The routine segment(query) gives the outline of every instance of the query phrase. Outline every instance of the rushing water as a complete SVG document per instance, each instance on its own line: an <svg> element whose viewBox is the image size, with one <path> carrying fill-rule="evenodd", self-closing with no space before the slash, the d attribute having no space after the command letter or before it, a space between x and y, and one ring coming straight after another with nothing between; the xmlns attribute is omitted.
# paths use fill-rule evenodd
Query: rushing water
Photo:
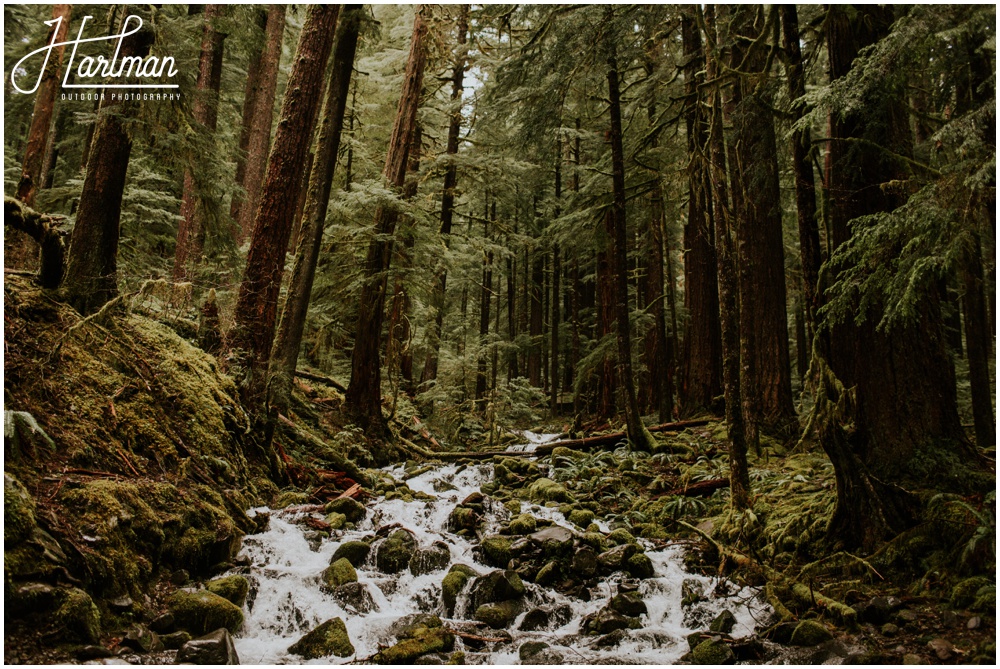
<svg viewBox="0 0 1000 669"><path fill-rule="evenodd" d="M347 531L317 542L292 514L273 513L268 531L245 538L243 553L250 561L253 592L245 610L245 628L235 641L242 663L299 663L302 659L287 652L287 647L324 620L339 616L344 620L356 652L356 658L323 658L315 664L341 663L370 656L392 641L387 630L395 620L410 613L427 612L442 614L440 583L448 568L414 578L408 570L391 576L380 573L373 565L374 549L357 575L373 597L377 610L361 615L347 611L320 589L321 575L339 544L369 535L382 524L397 523L412 531L422 547L441 540L449 547L452 562L466 563L486 574L493 569L475 561L472 551L474 544L447 531L448 517L454 506L492 479L492 464L463 467L455 465L442 466L405 481L411 489L435 496L433 501L378 500L355 531ZM515 640L488 653L467 651L467 663L517 664L519 645L528 640L542 640L563 655L565 663L671 663L687 652L686 634L706 628L713 617L727 607L737 618L734 637L752 633L765 608L750 589L717 587L718 580L684 572L680 545L658 550L646 548L655 568L655 576L642 582L639 590L648 608L642 629L629 631L627 638L614 648L592 648L595 638L579 636L581 618L602 608L614 593L615 577L603 580L587 603L527 582L528 600L535 604L570 605L573 618L560 629L534 632L516 631L523 612L509 629ZM682 581L693 578L703 584L709 599L686 609L681 606ZM493 533L511 514L498 504L489 504L484 532ZM555 509L522 505L523 510L575 530ZM398 479L404 479L402 468L386 470ZM462 617L465 607L460 596L455 619ZM728 589L730 595L713 595ZM463 649L458 638L455 649Z"/></svg>

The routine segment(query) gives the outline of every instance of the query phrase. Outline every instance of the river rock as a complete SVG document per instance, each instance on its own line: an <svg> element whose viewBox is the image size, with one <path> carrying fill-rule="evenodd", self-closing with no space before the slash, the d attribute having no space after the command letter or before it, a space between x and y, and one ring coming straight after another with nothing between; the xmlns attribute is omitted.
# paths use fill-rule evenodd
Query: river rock
<svg viewBox="0 0 1000 669"><path fill-rule="evenodd" d="M497 630L507 628L513 621L522 609L522 605L520 601L514 600L504 600L506 601L495 602L484 604L480 606L475 610L474 619L487 624L491 628Z"/></svg>
<svg viewBox="0 0 1000 669"><path fill-rule="evenodd" d="M71 588L66 591L63 601L55 615L55 620L70 636L86 643L98 643L101 634L100 613L89 594L77 588Z"/></svg>
<svg viewBox="0 0 1000 669"><path fill-rule="evenodd" d="M339 586L334 590L332 594L335 600L343 607L355 613L362 614L379 610L371 594L368 589L367 585L357 582L351 582Z"/></svg>
<svg viewBox="0 0 1000 669"><path fill-rule="evenodd" d="M428 613L415 613L403 616L394 621L388 628L387 633L393 638L397 640L410 637L422 628L438 628L443 627L443 623L439 616Z"/></svg>
<svg viewBox="0 0 1000 669"><path fill-rule="evenodd" d="M529 535L536 531L537 527L537 521L533 515L525 513L517 516L512 519L509 524L509 530L512 535Z"/></svg>
<svg viewBox="0 0 1000 669"><path fill-rule="evenodd" d="M173 614L168 611L155 617L149 624L150 629L162 635L172 632L175 628L175 620Z"/></svg>
<svg viewBox="0 0 1000 669"><path fill-rule="evenodd" d="M647 606L638 592L632 591L630 592L621 592L613 597L609 604L610 608L624 616L629 617L635 617L648 614Z"/></svg>
<svg viewBox="0 0 1000 669"><path fill-rule="evenodd" d="M448 566L451 559L450 549L444 542L438 541L428 548L418 549L414 554L409 563L409 569L412 575L417 576L430 573L441 570Z"/></svg>
<svg viewBox="0 0 1000 669"><path fill-rule="evenodd" d="M169 634L161 635L160 639L164 647L169 650L177 650L192 639L191 635L185 631L179 631Z"/></svg>
<svg viewBox="0 0 1000 669"><path fill-rule="evenodd" d="M626 529L621 527L614 530L607 536L607 540L611 545L616 546L627 544L635 544L636 541L633 535Z"/></svg>
<svg viewBox="0 0 1000 669"><path fill-rule="evenodd" d="M325 569L322 575L322 579L325 587L328 591L333 591L345 584L356 582L358 579L357 572L351 563L345 558L341 558Z"/></svg>
<svg viewBox="0 0 1000 669"><path fill-rule="evenodd" d="M383 541L377 545L375 559L377 568L385 574L394 574L400 572L407 567L417 548L417 542L411 533L405 530L400 529L394 531Z"/></svg>
<svg viewBox="0 0 1000 669"><path fill-rule="evenodd" d="M589 530L579 537L581 543L591 547L598 553L602 553L609 549L609 545L604 535L599 532L591 531Z"/></svg>
<svg viewBox="0 0 1000 669"><path fill-rule="evenodd" d="M572 609L567 605L562 605L555 607L544 606L534 608L527 612L519 625L518 629L522 631L533 631L551 628L558 628L568 623L572 616Z"/></svg>
<svg viewBox="0 0 1000 669"><path fill-rule="evenodd" d="M645 579L652 578L655 574L655 569L650 558L643 552L638 552L626 560L625 569L632 576L639 579Z"/></svg>
<svg viewBox="0 0 1000 669"><path fill-rule="evenodd" d="M718 637L700 642L691 653L691 663L701 665L723 665L732 664L736 661L733 653L728 644Z"/></svg>
<svg viewBox="0 0 1000 669"><path fill-rule="evenodd" d="M620 629L638 628L640 625L638 619L624 616L607 606L597 612L584 617L581 623L581 629L585 634L592 635L604 635Z"/></svg>
<svg viewBox="0 0 1000 669"><path fill-rule="evenodd" d="M491 566L503 569L507 567L512 557L511 548L511 538L498 535L492 535L483 539L480 544L479 549L484 561Z"/></svg>
<svg viewBox="0 0 1000 669"><path fill-rule="evenodd" d="M140 653L149 653L162 651L165 647L158 634L141 625L136 625L128 631L119 644L122 647L129 648Z"/></svg>
<svg viewBox="0 0 1000 669"><path fill-rule="evenodd" d="M208 591L218 595L226 599L238 607L242 607L245 603L250 587L250 583L244 576L238 575L230 575L208 581L205 586Z"/></svg>
<svg viewBox="0 0 1000 669"><path fill-rule="evenodd" d="M567 517L567 520L581 528L587 528L595 518L594 512L587 509L576 509L571 511Z"/></svg>
<svg viewBox="0 0 1000 669"><path fill-rule="evenodd" d="M529 661L531 657L537 654L541 651L549 647L549 644L538 641L528 641L520 646L518 653L519 658L522 663L529 664L535 664Z"/></svg>
<svg viewBox="0 0 1000 669"><path fill-rule="evenodd" d="M950 660L954 655L954 646L947 640L943 638L935 638L927 643L927 647L942 662Z"/></svg>
<svg viewBox="0 0 1000 669"><path fill-rule="evenodd" d="M574 537L574 533L568 529L563 527L553 525L538 531L530 535L531 541L541 546L545 555L549 557L559 557L567 554L572 550Z"/></svg>
<svg viewBox="0 0 1000 669"><path fill-rule="evenodd" d="M366 515L367 511L365 506L359 502L349 497L345 497L330 501L323 510L327 513L340 513L344 515L349 523L356 523L362 520Z"/></svg>
<svg viewBox="0 0 1000 669"><path fill-rule="evenodd" d="M823 625L817 621L809 620L802 620L796 627L792 633L790 641L791 645L796 646L815 646L823 643L833 638L831 632Z"/></svg>
<svg viewBox="0 0 1000 669"><path fill-rule="evenodd" d="M571 568L574 574L585 579L590 578L596 574L598 568L597 555L593 549L585 546L576 551L571 564Z"/></svg>
<svg viewBox="0 0 1000 669"><path fill-rule="evenodd" d="M458 594L463 590L469 579L477 577L478 573L470 567L465 565L456 563L450 569L448 573L444 578L441 585L442 591L442 601L444 604L446 612L449 616L453 615L457 600Z"/></svg>
<svg viewBox="0 0 1000 669"><path fill-rule="evenodd" d="M618 645L629 635L623 628L609 633L600 637L594 642L593 647L600 648L610 648Z"/></svg>
<svg viewBox="0 0 1000 669"><path fill-rule="evenodd" d="M700 581L688 578L683 580L681 588L681 602L683 607L687 607L705 599L704 588L704 584Z"/></svg>
<svg viewBox="0 0 1000 669"><path fill-rule="evenodd" d="M203 635L224 627L234 634L243 626L243 614L240 608L223 598L206 590L194 591L178 590L167 599L168 606L175 619L177 626L194 634Z"/></svg>
<svg viewBox="0 0 1000 669"><path fill-rule="evenodd" d="M449 516L448 525L449 529L454 532L459 532L463 530L470 531L474 531L478 526L483 518L473 509L465 506L459 505L453 510Z"/></svg>
<svg viewBox="0 0 1000 669"><path fill-rule="evenodd" d="M532 500L543 503L551 501L563 503L572 503L575 501L572 495L560 484L548 478L539 478L528 487L528 495Z"/></svg>
<svg viewBox="0 0 1000 669"><path fill-rule="evenodd" d="M454 647L454 635L442 627L419 627L412 630L409 636L401 640L391 647L382 650L370 659L373 663L395 665L412 663L419 657L432 653L450 652Z"/></svg>
<svg viewBox="0 0 1000 669"><path fill-rule="evenodd" d="M524 584L516 572L509 570L496 570L475 580L470 593L470 600L474 609L476 609L484 604L516 599L522 597L526 592Z"/></svg>
<svg viewBox="0 0 1000 669"><path fill-rule="evenodd" d="M369 554L371 548L370 544L363 541L348 541L341 544L334 553L331 559L331 565L339 559L347 559L353 567L360 568L365 562Z"/></svg>
<svg viewBox="0 0 1000 669"><path fill-rule="evenodd" d="M239 665L240 661L232 639L227 629L221 628L196 639L191 640L182 645L177 653L176 664L217 665Z"/></svg>
<svg viewBox="0 0 1000 669"><path fill-rule="evenodd" d="M625 543L617 546L597 556L598 566L602 573L607 574L626 569L627 561L637 552L635 544Z"/></svg>
<svg viewBox="0 0 1000 669"><path fill-rule="evenodd" d="M85 661L111 657L114 653L105 646L98 644L90 644L88 645L77 646L74 650L74 655L78 660Z"/></svg>
<svg viewBox="0 0 1000 669"><path fill-rule="evenodd" d="M550 586L561 578L561 572L559 562L554 560L550 560L537 572L534 578L534 582L543 586Z"/></svg>
<svg viewBox="0 0 1000 669"><path fill-rule="evenodd" d="M725 609L711 622L709 628L712 633L730 634L737 621L733 613L727 609Z"/></svg>
<svg viewBox="0 0 1000 669"><path fill-rule="evenodd" d="M288 648L289 652L300 656L307 660L318 659L324 657L335 656L343 658L352 656L355 652L354 646L351 642L345 625L342 619L338 617L326 621L311 631Z"/></svg>

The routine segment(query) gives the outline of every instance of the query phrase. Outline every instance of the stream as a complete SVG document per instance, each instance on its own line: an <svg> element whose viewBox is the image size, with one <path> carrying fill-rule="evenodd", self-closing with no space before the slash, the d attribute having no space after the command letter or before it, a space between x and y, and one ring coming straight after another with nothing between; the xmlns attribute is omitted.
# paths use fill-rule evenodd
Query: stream
<svg viewBox="0 0 1000 669"><path fill-rule="evenodd" d="M448 627L468 628L470 582L459 595L453 618L447 618L441 599L441 582L449 567L416 577L408 569L392 576L379 572L374 565L375 549L357 572L359 582L367 587L375 606L365 614L347 610L321 588L321 575L341 543L370 536L382 525L397 523L411 531L422 548L443 541L450 553L450 563L468 564L484 575L494 569L480 562L473 550L475 543L448 530L448 517L456 505L493 478L493 464L441 466L404 481L414 491L433 496L433 500L378 499L353 531L333 532L333 537L320 539L300 522L302 515L260 508L249 513L271 513L268 531L245 538L241 555L251 567L242 569L253 585L245 609L245 626L234 643L243 664L302 663L302 658L288 652L288 647L316 626L333 617L343 618L356 653L353 658L326 657L312 662L317 664L344 663L371 656L394 641L389 631L391 624L409 613L436 613ZM669 545L657 551L650 542L640 539L654 567L654 576L639 582L638 591L647 607L640 629L626 630L621 642L609 648L595 647L596 637L581 635L581 619L605 606L626 574L620 572L600 580L587 602L526 581L528 607L542 605L570 610L568 623L528 633L517 629L525 615L522 611L508 629L514 641L473 649L457 638L455 650L464 650L467 664L519 664L518 649L525 641L543 641L562 656L562 662L577 664L663 664L675 662L688 651L687 634L706 629L714 617L726 608L735 615L734 638L751 634L770 612L755 590L684 571L682 545ZM487 498L483 535L496 532L512 515L499 503ZM522 502L522 511L579 533L556 509ZM682 587L702 587L706 600L682 607ZM524 451L557 436L527 434ZM384 470L402 482L405 477L402 466ZM602 533L609 528L598 519ZM477 633L494 636L487 629Z"/></svg>

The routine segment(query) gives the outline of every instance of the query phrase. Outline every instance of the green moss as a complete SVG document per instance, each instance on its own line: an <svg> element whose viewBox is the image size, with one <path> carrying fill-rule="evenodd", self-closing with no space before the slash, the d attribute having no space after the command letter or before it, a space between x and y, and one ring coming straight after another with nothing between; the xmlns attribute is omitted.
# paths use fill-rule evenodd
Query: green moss
<svg viewBox="0 0 1000 669"><path fill-rule="evenodd" d="M197 637L223 627L235 634L243 626L243 612L231 602L207 590L191 591L178 590L167 599L168 608L174 616L177 626L190 632Z"/></svg>
<svg viewBox="0 0 1000 669"><path fill-rule="evenodd" d="M623 528L618 528L611 532L607 537L609 543L614 546L625 544L635 544L636 541L633 535L627 530Z"/></svg>
<svg viewBox="0 0 1000 669"><path fill-rule="evenodd" d="M571 522L582 528L587 528L595 518L594 512L586 509L577 509L570 512L568 519Z"/></svg>
<svg viewBox="0 0 1000 669"><path fill-rule="evenodd" d="M503 629L510 625L521 610L521 602L514 600L507 600L505 601L488 603L482 605L477 608L474 615L474 619L484 623L496 630Z"/></svg>
<svg viewBox="0 0 1000 669"><path fill-rule="evenodd" d="M220 596L229 601L238 607L242 607L246 601L250 586L249 582L245 577L238 575L230 575L208 581L205 586L208 591Z"/></svg>
<svg viewBox="0 0 1000 669"><path fill-rule="evenodd" d="M958 583L952 590L950 600L951 606L955 608L966 608L974 603L978 591L985 586L993 584L988 578L980 576L974 576Z"/></svg>
<svg viewBox="0 0 1000 669"><path fill-rule="evenodd" d="M300 656L307 660L312 660L332 656L344 658L354 655L355 649L351 642L345 625L342 619L338 617L326 621L311 631L288 648L289 652Z"/></svg>
<svg viewBox="0 0 1000 669"><path fill-rule="evenodd" d="M394 574L405 569L416 550L417 545L413 535L404 530L396 530L383 542L377 546L375 561L379 570L387 574Z"/></svg>
<svg viewBox="0 0 1000 669"><path fill-rule="evenodd" d="M297 506L309 503L310 498L309 494L301 491L290 490L281 492L271 503L271 507L275 509L283 509L292 506Z"/></svg>
<svg viewBox="0 0 1000 669"><path fill-rule="evenodd" d="M629 574L636 578L643 579L652 578L655 574L655 570L651 560L645 553L637 553L626 561L625 567Z"/></svg>
<svg viewBox="0 0 1000 669"><path fill-rule="evenodd" d="M511 499L504 504L504 508L512 514L516 515L521 513L521 502L516 499Z"/></svg>
<svg viewBox="0 0 1000 669"><path fill-rule="evenodd" d="M349 560L345 558L340 558L334 562L324 571L322 576L324 583L329 590L334 590L340 586L349 583L356 582L358 578L356 570Z"/></svg>
<svg viewBox="0 0 1000 669"><path fill-rule="evenodd" d="M362 541L349 541L341 544L336 550L331 559L331 564L342 558L347 559L354 568L359 568L365 563L370 551L370 544Z"/></svg>
<svg viewBox="0 0 1000 669"><path fill-rule="evenodd" d="M561 458L566 458L577 461L583 461L589 456L585 453L565 447L555 447L551 453L551 457L553 462Z"/></svg>
<svg viewBox="0 0 1000 669"><path fill-rule="evenodd" d="M419 657L430 653L449 652L454 648L454 635L446 629L440 628L420 628L414 632L412 637L401 640L393 646L377 653L372 659L374 663L393 665L410 664Z"/></svg>
<svg viewBox="0 0 1000 669"><path fill-rule="evenodd" d="M528 494L531 499L538 502L547 502L572 503L575 501L572 495L561 485L547 478L539 478L530 485L528 489Z"/></svg>
<svg viewBox="0 0 1000 669"><path fill-rule="evenodd" d="M533 533L537 528L537 522L534 516L527 514L522 514L510 520L509 527L511 533L517 535L525 535ZM518 501L518 506L521 504Z"/></svg>
<svg viewBox="0 0 1000 669"><path fill-rule="evenodd" d="M720 639L709 639L698 644L692 652L691 663L699 665L717 665L732 664L735 659L732 651L727 643Z"/></svg>
<svg viewBox="0 0 1000 669"><path fill-rule="evenodd" d="M510 551L511 541L508 537L495 535L484 538L480 545L484 560L489 565L500 568L506 568L512 556Z"/></svg>
<svg viewBox="0 0 1000 669"><path fill-rule="evenodd" d="M601 533L589 531L580 536L581 542L595 549L599 553L605 552L609 547L607 540Z"/></svg>
<svg viewBox="0 0 1000 669"><path fill-rule="evenodd" d="M995 614L996 609L995 596L995 586L991 584L979 589L976 593L975 600L969 608L973 611L982 613Z"/></svg>
<svg viewBox="0 0 1000 669"><path fill-rule="evenodd" d="M560 571L559 562L552 560L548 562L540 569L535 577L535 581L537 584L545 586L550 585L556 581L560 576Z"/></svg>
<svg viewBox="0 0 1000 669"><path fill-rule="evenodd" d="M326 505L325 510L328 513L339 513L343 514L348 522L357 523L361 521L366 515L367 511L364 505L349 497L345 497L331 501Z"/></svg>
<svg viewBox="0 0 1000 669"><path fill-rule="evenodd" d="M332 530L340 530L344 528L347 523L347 519L344 514L335 512L327 514L326 521Z"/></svg>
<svg viewBox="0 0 1000 669"><path fill-rule="evenodd" d="M70 636L86 643L94 644L100 642L101 626L100 612L91 597L85 592L77 588L71 588L66 593L62 603L56 613L55 620Z"/></svg>
<svg viewBox="0 0 1000 669"><path fill-rule="evenodd" d="M820 623L812 620L804 620L796 626L792 633L790 643L795 646L815 646L832 639L832 635L828 629Z"/></svg>
<svg viewBox="0 0 1000 669"><path fill-rule="evenodd" d="M4 477L4 536L5 546L9 544L13 545L30 537L35 526L34 512L35 508L34 501L24 486L14 477L5 472Z"/></svg>
<svg viewBox="0 0 1000 669"><path fill-rule="evenodd" d="M441 583L442 595L442 601L449 616L452 615L454 611L458 595L466 585L471 577L466 571L452 569L444 578Z"/></svg>

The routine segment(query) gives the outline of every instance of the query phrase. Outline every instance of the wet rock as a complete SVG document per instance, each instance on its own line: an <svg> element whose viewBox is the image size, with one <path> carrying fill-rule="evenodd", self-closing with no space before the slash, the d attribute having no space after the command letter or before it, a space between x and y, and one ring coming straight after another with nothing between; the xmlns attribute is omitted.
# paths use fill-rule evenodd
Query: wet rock
<svg viewBox="0 0 1000 669"><path fill-rule="evenodd" d="M476 608L474 615L474 619L484 623L493 629L497 630L507 628L513 621L522 609L522 603L516 600L506 600L502 601L484 604Z"/></svg>
<svg viewBox="0 0 1000 669"><path fill-rule="evenodd" d="M292 506L306 504L309 500L309 494L299 491L289 490L280 493L273 501L270 506L274 509L283 509Z"/></svg>
<svg viewBox="0 0 1000 669"><path fill-rule="evenodd" d="M686 607L705 599L704 586L702 582L695 579L684 579L681 588L682 606Z"/></svg>
<svg viewBox="0 0 1000 669"><path fill-rule="evenodd" d="M417 550L414 554L409 563L409 569L412 575L417 576L430 573L441 570L448 566L451 559L450 549L446 543L438 541L434 543L431 547Z"/></svg>
<svg viewBox="0 0 1000 669"><path fill-rule="evenodd" d="M645 579L652 578L655 574L655 570L651 560L644 552L638 552L627 560L625 566L626 571L632 576L639 579Z"/></svg>
<svg viewBox="0 0 1000 669"><path fill-rule="evenodd" d="M176 663L181 664L212 665L236 665L241 664L232 639L227 629L222 628L186 643L177 652Z"/></svg>
<svg viewBox="0 0 1000 669"><path fill-rule="evenodd" d="M859 619L864 622L868 622L876 625L880 625L888 622L893 611L897 610L902 605L902 601L895 597L887 596L879 596L871 598L867 603L855 607L858 613Z"/></svg>
<svg viewBox="0 0 1000 669"><path fill-rule="evenodd" d="M522 597L525 593L525 588L523 582L516 572L509 570L497 570L476 579L470 592L470 599L472 607L476 609L484 604L516 599Z"/></svg>
<svg viewBox="0 0 1000 669"><path fill-rule="evenodd" d="M335 600L348 610L360 614L364 614L378 609L372 596L368 589L367 585L357 582L352 582L341 585L334 590L332 594Z"/></svg>
<svg viewBox="0 0 1000 669"><path fill-rule="evenodd" d="M407 567L417 548L416 540L410 532L400 529L392 532L389 537L379 544L376 549L375 561L378 569L387 574L396 574Z"/></svg>
<svg viewBox="0 0 1000 669"><path fill-rule="evenodd" d="M560 484L547 478L539 478L528 487L528 495L532 500L543 503L551 501L563 503L572 503L575 501L572 495Z"/></svg>
<svg viewBox="0 0 1000 669"><path fill-rule="evenodd" d="M740 640L730 644L730 648L735 656L737 662L753 662L757 663L764 658L765 652L765 648L762 642L754 637L748 639Z"/></svg>
<svg viewBox="0 0 1000 669"><path fill-rule="evenodd" d="M556 607L536 607L527 612L519 625L518 629L522 631L533 631L551 628L558 628L568 623L572 616L572 609L567 605L563 605Z"/></svg>
<svg viewBox="0 0 1000 669"><path fill-rule="evenodd" d="M463 530L468 530L472 531L476 529L482 520L480 515L474 509L459 505L449 514L448 526L451 531L456 532Z"/></svg>
<svg viewBox="0 0 1000 669"><path fill-rule="evenodd" d="M164 647L169 650L177 650L192 639L191 635L185 631L180 631L160 636L160 639Z"/></svg>
<svg viewBox="0 0 1000 669"><path fill-rule="evenodd" d="M168 633L169 633L175 629L175 620L173 614L169 612L166 612L155 617L149 624L150 629L162 635Z"/></svg>
<svg viewBox="0 0 1000 669"><path fill-rule="evenodd" d="M456 564L451 567L448 573L444 578L441 585L442 591L442 603L443 601L447 615L453 615L457 600L458 594L462 591L469 580L476 577L477 573L468 566L460 564Z"/></svg>
<svg viewBox="0 0 1000 669"><path fill-rule="evenodd" d="M179 587L186 585L190 580L190 573L185 569L179 569L171 573L170 579L171 583Z"/></svg>
<svg viewBox="0 0 1000 669"><path fill-rule="evenodd" d="M778 623L772 627L767 631L766 638L776 643L786 645L790 643L792 635L798 624L793 621Z"/></svg>
<svg viewBox="0 0 1000 669"><path fill-rule="evenodd" d="M231 575L208 581L205 585L207 590L226 599L238 607L242 607L246 601L250 586L249 582L244 576L236 575Z"/></svg>
<svg viewBox="0 0 1000 669"><path fill-rule="evenodd" d="M713 633L730 634L737 621L733 613L727 609L725 609L712 621L708 629Z"/></svg>
<svg viewBox="0 0 1000 669"><path fill-rule="evenodd" d="M565 664L565 658L562 652L552 648L546 648L533 655L530 660L530 664L541 665L561 665Z"/></svg>
<svg viewBox="0 0 1000 669"><path fill-rule="evenodd" d="M348 541L341 544L334 553L331 559L331 564L343 558L348 560L354 568L360 568L365 562L369 554L371 548L370 544L362 541Z"/></svg>
<svg viewBox="0 0 1000 669"><path fill-rule="evenodd" d="M884 636L891 637L896 636L899 632L899 627L896 625L891 623L887 623L881 626L880 632Z"/></svg>
<svg viewBox="0 0 1000 669"><path fill-rule="evenodd" d="M918 654L908 653L902 657L902 664L907 665L921 665L930 664L929 659Z"/></svg>
<svg viewBox="0 0 1000 669"><path fill-rule="evenodd" d="M589 525L595 518L594 512L586 509L578 509L571 511L567 517L567 520L581 528L587 528Z"/></svg>
<svg viewBox="0 0 1000 669"><path fill-rule="evenodd" d="M356 582L358 579L357 572L351 563L345 558L341 558L325 569L322 575L322 579L325 587L328 591L333 591L345 584Z"/></svg>
<svg viewBox="0 0 1000 669"><path fill-rule="evenodd" d="M583 547L575 552L571 565L572 572L583 578L589 578L595 575L598 568L597 555L593 549L589 547Z"/></svg>
<svg viewBox="0 0 1000 669"><path fill-rule="evenodd" d="M605 607L596 613L584 617L581 623L581 629L585 634L592 635L604 635L619 629L623 629L636 628L640 626L637 619L624 616L609 607Z"/></svg>
<svg viewBox="0 0 1000 669"><path fill-rule="evenodd" d="M627 529L619 528L614 530L607 536L607 540L611 545L616 546L624 544L633 544L637 542L634 537Z"/></svg>
<svg viewBox="0 0 1000 669"><path fill-rule="evenodd" d="M342 530L348 522L346 515L341 513L334 512L326 515L325 520L328 524L331 530Z"/></svg>
<svg viewBox="0 0 1000 669"><path fill-rule="evenodd" d="M982 619L978 616L972 616L966 623L966 629L972 630L977 629L982 625Z"/></svg>
<svg viewBox="0 0 1000 669"><path fill-rule="evenodd" d="M896 618L899 623L903 625L916 622L918 617L917 613L909 609L905 609L900 611L896 614Z"/></svg>
<svg viewBox="0 0 1000 669"><path fill-rule="evenodd" d="M338 617L326 621L311 631L288 648L288 652L298 655L308 660L331 656L342 657L350 657L356 652L350 640L346 627L342 619Z"/></svg>
<svg viewBox="0 0 1000 669"><path fill-rule="evenodd" d="M485 496L480 492L472 492L463 500L461 504L466 506L469 505L482 505L485 501Z"/></svg>
<svg viewBox="0 0 1000 669"><path fill-rule="evenodd" d="M159 635L140 625L137 625L128 631L124 638L121 640L119 645L124 648L129 648L140 653L149 653L162 651L165 647L160 638Z"/></svg>
<svg viewBox="0 0 1000 669"><path fill-rule="evenodd" d="M617 571L624 570L628 560L636 553L636 546L633 544L623 544L598 555L597 559L600 571L605 574L610 574Z"/></svg>
<svg viewBox="0 0 1000 669"><path fill-rule="evenodd" d="M942 626L949 628L957 627L960 623L958 615L954 611L946 610L941 612L940 619Z"/></svg>
<svg viewBox="0 0 1000 669"><path fill-rule="evenodd" d="M395 665L412 663L419 657L432 653L451 652L454 647L454 635L442 627L421 627L414 630L409 637L403 639L394 645L381 651L371 658L374 663Z"/></svg>
<svg viewBox="0 0 1000 669"><path fill-rule="evenodd" d="M791 636L790 641L791 645L798 646L816 646L832 639L832 635L828 629L820 623L812 620L802 620L796 627Z"/></svg>
<svg viewBox="0 0 1000 669"><path fill-rule="evenodd" d="M993 584L988 578L980 576L976 576L964 580L958 583L952 590L950 598L950 602L953 608L967 608L975 602L978 591L985 586Z"/></svg>
<svg viewBox="0 0 1000 669"><path fill-rule="evenodd" d="M196 591L179 590L172 594L168 599L168 608L173 615L178 627L198 635L204 635L220 628L225 628L233 633L237 632L243 625L243 613L239 608L227 600L206 590Z"/></svg>
<svg viewBox="0 0 1000 669"><path fill-rule="evenodd" d="M444 626L439 616L428 613L415 613L402 616L392 623L388 629L388 634L395 639L399 639L412 637L416 633L422 628L439 628Z"/></svg>
<svg viewBox="0 0 1000 669"><path fill-rule="evenodd" d="M16 544L31 537L35 527L35 504L30 494L20 481L9 474L4 473L4 538L5 546Z"/></svg>
<svg viewBox="0 0 1000 669"><path fill-rule="evenodd" d="M546 563L537 573L533 582L543 586L550 586L560 579L561 575L560 570L559 563L553 560Z"/></svg>
<svg viewBox="0 0 1000 669"><path fill-rule="evenodd" d="M365 506L352 498L345 497L333 500L326 505L324 509L325 513L340 513L344 515L348 522L357 523L365 518L367 511Z"/></svg>
<svg viewBox="0 0 1000 669"><path fill-rule="evenodd" d="M574 533L568 529L554 525L538 531L530 535L531 541L541 547L544 554L549 557L557 557L566 555L572 550L574 537Z"/></svg>
<svg viewBox="0 0 1000 669"><path fill-rule="evenodd" d="M506 568L512 557L511 548L511 540L507 537L496 535L485 537L481 542L479 548L484 561L491 566L501 568Z"/></svg>
<svg viewBox="0 0 1000 669"><path fill-rule="evenodd" d="M77 588L71 588L66 591L63 601L55 615L55 622L65 629L69 636L84 642L93 644L99 641L101 630L99 611L89 594Z"/></svg>
<svg viewBox="0 0 1000 669"><path fill-rule="evenodd" d="M954 655L954 646L948 640L941 638L937 638L927 642L927 647L939 660L944 661L951 659Z"/></svg>
<svg viewBox="0 0 1000 669"><path fill-rule="evenodd" d="M79 646L74 650L74 654L77 659L83 661L105 658L113 656L113 652L104 646L103 645L85 645Z"/></svg>
<svg viewBox="0 0 1000 669"><path fill-rule="evenodd" d="M601 648L609 648L619 645L629 634L623 629L619 629L600 637L593 645L594 647Z"/></svg>
<svg viewBox="0 0 1000 669"><path fill-rule="evenodd" d="M544 649L549 648L549 644L538 641L528 641L520 646L518 653L519 658L522 663L531 664L535 664L529 660Z"/></svg>
<svg viewBox="0 0 1000 669"><path fill-rule="evenodd" d="M717 637L700 642L691 653L691 660L692 664L705 665L723 665L732 664L736 661L735 656L728 644L719 637Z"/></svg>
<svg viewBox="0 0 1000 669"><path fill-rule="evenodd" d="M528 535L534 533L537 528L537 522L534 516L527 514L520 514L511 520L509 524L509 529L512 535Z"/></svg>
<svg viewBox="0 0 1000 669"><path fill-rule="evenodd" d="M589 530L579 537L581 543L591 547L598 553L605 552L609 547L608 543L604 535L598 532Z"/></svg>
<svg viewBox="0 0 1000 669"><path fill-rule="evenodd" d="M635 617L648 614L647 606L638 592L633 591L629 592L621 592L613 597L610 601L609 606L611 609L624 616L629 617ZM724 631L728 633L729 629Z"/></svg>
<svg viewBox="0 0 1000 669"><path fill-rule="evenodd" d="M638 536L646 539L657 540L666 540L670 538L670 534L660 525L653 523L645 523L636 526L633 528Z"/></svg>

